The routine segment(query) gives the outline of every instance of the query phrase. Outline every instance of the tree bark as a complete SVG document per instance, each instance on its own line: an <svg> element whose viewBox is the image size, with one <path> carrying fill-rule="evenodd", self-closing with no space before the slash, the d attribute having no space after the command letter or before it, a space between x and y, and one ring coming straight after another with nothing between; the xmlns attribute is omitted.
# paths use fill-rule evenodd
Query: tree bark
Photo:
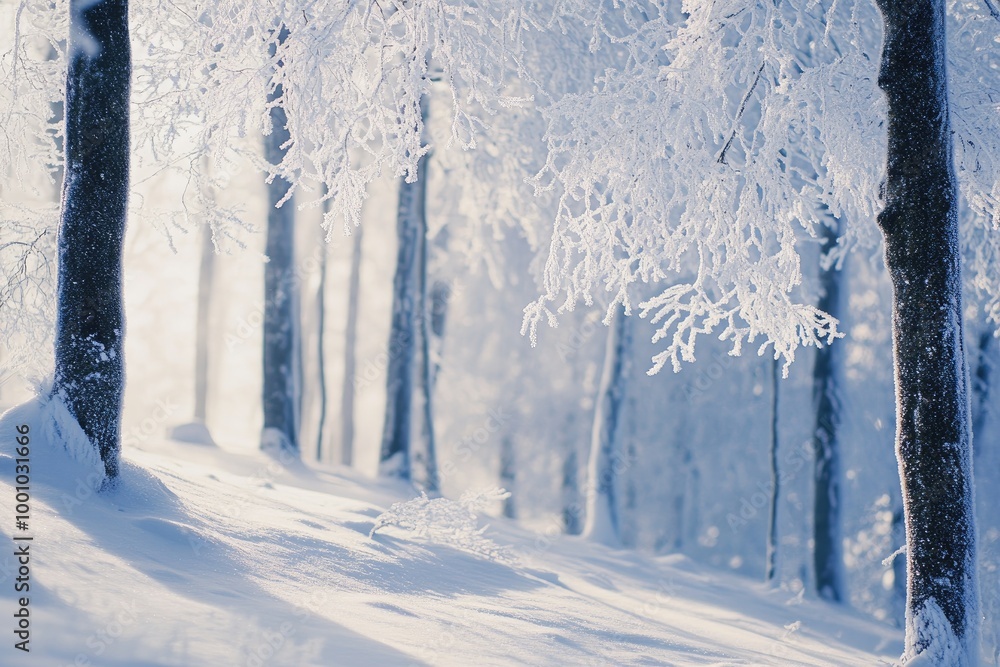
<svg viewBox="0 0 1000 667"><path fill-rule="evenodd" d="M298 454L298 420L299 380L297 350L297 284L294 268L294 214L291 200L278 207L289 191L290 183L277 175L268 186L268 212L266 244L264 325L263 330L263 397L264 429L261 448L279 447ZM268 95L272 133L265 138L264 152L266 161L275 166L282 161L287 151L283 146L290 138L285 110L279 105L283 89L278 85ZM272 58L289 33L283 26L269 48Z"/></svg>
<svg viewBox="0 0 1000 667"><path fill-rule="evenodd" d="M618 514L617 477L624 462L624 450L620 441L620 422L626 396L631 352L631 322L620 306L609 328L602 377L595 408L588 473L588 487L586 496L587 510L583 534L586 538L612 546L620 545L620 523Z"/></svg>
<svg viewBox="0 0 1000 667"><path fill-rule="evenodd" d="M83 0L71 0L69 58L66 88L66 176L63 189L58 248L59 255L54 392L72 414L100 456L109 480L119 475L120 423L124 385L124 312L122 294L122 251L126 225L130 154L129 112L131 63L127 0L105 0L96 4Z"/></svg>
<svg viewBox="0 0 1000 667"><path fill-rule="evenodd" d="M840 469L840 451L838 433L841 420L841 344L822 346L817 350L813 372L813 400L815 423L813 435L814 463L814 550L813 554L817 593L822 598L836 603L845 600L841 530ZM832 266L820 269L820 287L822 291L817 308L840 320L842 314L842 282L844 274L842 267ZM824 226L822 231L823 253L829 253L835 246L840 235L840 223L836 220L833 227Z"/></svg>
<svg viewBox="0 0 1000 667"><path fill-rule="evenodd" d="M936 665L974 665L977 659L979 611L966 354L964 349L956 188L946 75L945 9L943 0L877 0L884 20L884 40L878 82L888 101L888 148L883 210L877 219L885 238L885 260L893 285L893 336L897 408L896 451L901 473L907 547L906 659L919 656Z"/></svg>

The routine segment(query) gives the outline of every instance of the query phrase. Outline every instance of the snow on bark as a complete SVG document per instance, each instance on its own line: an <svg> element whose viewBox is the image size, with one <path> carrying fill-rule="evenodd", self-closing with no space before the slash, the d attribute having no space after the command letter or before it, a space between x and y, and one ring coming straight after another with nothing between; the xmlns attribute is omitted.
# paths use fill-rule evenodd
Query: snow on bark
<svg viewBox="0 0 1000 667"><path fill-rule="evenodd" d="M980 619L976 567L976 540L966 356L964 347L957 200L946 69L945 9L943 0L878 0L885 30L878 82L888 101L888 147L883 210L877 218L885 238L885 260L893 285L893 343L896 378L897 419L896 450L901 474L907 542L907 575L906 646L903 658L909 664L964 666L977 663Z"/></svg>
<svg viewBox="0 0 1000 667"><path fill-rule="evenodd" d="M625 453L621 441L620 431L622 414L627 389L632 340L631 322L623 307L619 307L609 328L602 377L596 404L591 441L586 500L587 508L583 537L611 546L620 545L620 522L618 514L617 478L625 461Z"/></svg>
<svg viewBox="0 0 1000 667"><path fill-rule="evenodd" d="M131 66L127 0L107 0L97 3L86 0L73 0L70 4L70 59L66 82L66 166L58 244L59 262L53 398L73 417L100 456L108 479L119 475L120 424L124 387L122 269L122 253L127 213L130 149L129 107ZM58 431L67 438L68 428Z"/></svg>

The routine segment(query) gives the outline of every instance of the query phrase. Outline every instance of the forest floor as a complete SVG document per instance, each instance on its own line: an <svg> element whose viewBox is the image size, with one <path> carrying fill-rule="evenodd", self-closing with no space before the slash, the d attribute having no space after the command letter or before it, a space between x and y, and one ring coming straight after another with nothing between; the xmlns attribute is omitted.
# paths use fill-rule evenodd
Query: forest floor
<svg viewBox="0 0 1000 667"><path fill-rule="evenodd" d="M152 439L124 451L124 468L117 490L96 494L88 487L85 470L47 442L39 408L30 404L9 411L0 422L0 529L7 543L0 554L0 618L6 619L0 665L200 666L509 665L890 665L901 650L901 633L872 619L675 556L654 556L592 545L578 538L535 533L514 521L493 518L481 536L450 523L464 512L458 504L438 503L439 525L420 525L419 513L412 514L414 530L389 526L368 537L376 519L393 504L417 495L403 484L372 480L345 468L319 470L260 454L247 456L216 447ZM30 518L27 532L16 529L14 439L17 425L30 425ZM29 597L30 654L15 649L15 617L21 595ZM30 543L30 593L14 593L18 570L14 548Z"/></svg>

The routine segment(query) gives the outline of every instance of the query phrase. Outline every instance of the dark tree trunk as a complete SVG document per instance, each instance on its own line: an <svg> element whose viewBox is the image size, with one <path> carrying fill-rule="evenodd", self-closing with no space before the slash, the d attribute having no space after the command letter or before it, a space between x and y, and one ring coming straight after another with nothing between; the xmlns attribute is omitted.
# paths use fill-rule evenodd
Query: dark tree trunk
<svg viewBox="0 0 1000 667"><path fill-rule="evenodd" d="M778 511L780 495L780 473L778 459L779 437L779 404L780 360L775 358L772 362L772 401L770 458L772 482L772 491L770 501L768 531L766 550L766 564L765 581L772 582L777 578L778 522Z"/></svg>
<svg viewBox="0 0 1000 667"><path fill-rule="evenodd" d="M426 174L428 157L425 153L419 160L413 182L403 181L400 186L397 213L398 254L393 287L393 304L389 345L389 356L385 418L379 468L383 474L409 480L413 479L414 449L412 440L414 387L421 347L421 334L426 318L425 278L422 274L425 268L426 220Z"/></svg>
<svg viewBox="0 0 1000 667"><path fill-rule="evenodd" d="M348 307L345 328L345 355L341 410L341 464L350 466L353 462L354 426L354 403L356 384L356 356L362 251L363 226L355 227L348 291Z"/></svg>
<svg viewBox="0 0 1000 667"><path fill-rule="evenodd" d="M620 523L618 513L618 476L624 463L624 451L620 436L620 425L628 383L631 351L631 322L624 312L624 308L619 307L609 328L601 381L595 406L588 474L587 507L585 525L583 533L585 537L609 545L616 546L620 544Z"/></svg>
<svg viewBox="0 0 1000 667"><path fill-rule="evenodd" d="M969 665L977 661L979 613L971 452L962 310L956 187L946 78L945 11L943 0L877 0L884 20L884 42L878 82L888 101L888 149L883 211L877 217L885 239L885 260L893 285L893 332L897 409L896 450L901 472L907 543L907 605L906 656L920 655L938 665Z"/></svg>
<svg viewBox="0 0 1000 667"><path fill-rule="evenodd" d="M813 372L813 401L816 422L813 435L815 492L814 497L814 563L817 593L820 597L833 602L844 601L842 544L841 540L840 457L838 434L841 418L841 344L822 346L817 350ZM822 291L817 308L839 319L842 315L842 289L843 269L834 264L820 270L820 287ZM830 252L835 246L840 235L839 220L831 227L822 227L823 254Z"/></svg>
<svg viewBox="0 0 1000 667"><path fill-rule="evenodd" d="M129 117L131 63L127 0L105 0L99 3L71 0L69 59L66 90L66 168L59 235L58 311L56 328L54 393L67 407L101 457L108 479L119 475L120 421L124 387L122 271L122 253L127 214L130 148Z"/></svg>
<svg viewBox="0 0 1000 667"><path fill-rule="evenodd" d="M264 431L261 445L265 448L279 447L298 454L298 421L299 381L297 347L297 284L294 268L294 214L291 200L278 207L288 193L291 183L277 175L268 186L268 214L266 239L265 296L263 335L263 395ZM265 159L274 166L282 161L287 151L283 146L290 138L285 110L279 105L283 91L279 84L268 95L272 133L265 138ZM288 30L283 27L269 47L272 58L288 34Z"/></svg>

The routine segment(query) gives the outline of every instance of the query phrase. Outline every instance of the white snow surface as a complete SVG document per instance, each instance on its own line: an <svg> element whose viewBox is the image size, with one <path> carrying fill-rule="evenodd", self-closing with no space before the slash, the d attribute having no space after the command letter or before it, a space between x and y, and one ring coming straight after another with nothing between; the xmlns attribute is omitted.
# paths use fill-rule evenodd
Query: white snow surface
<svg viewBox="0 0 1000 667"><path fill-rule="evenodd" d="M412 665L890 665L903 649L900 632L870 619L677 556L653 556L591 544L579 538L537 533L515 522L479 517L481 534L503 549L503 559L448 538L446 525L433 530L386 523L370 538L378 517L390 507L418 495L400 482L375 481L347 468L316 469L266 456L153 438L126 450L117 487L97 493L86 482L86 470L46 440L41 409L34 401L8 411L0 421L0 494L5 508L0 530L12 546L15 426L30 426L31 504L30 547L31 654L16 664L137 667L167 665L407 666ZM0 554L0 616L7 619L9 640L15 607L13 547ZM9 646L0 651L5 665L15 651Z"/></svg>

